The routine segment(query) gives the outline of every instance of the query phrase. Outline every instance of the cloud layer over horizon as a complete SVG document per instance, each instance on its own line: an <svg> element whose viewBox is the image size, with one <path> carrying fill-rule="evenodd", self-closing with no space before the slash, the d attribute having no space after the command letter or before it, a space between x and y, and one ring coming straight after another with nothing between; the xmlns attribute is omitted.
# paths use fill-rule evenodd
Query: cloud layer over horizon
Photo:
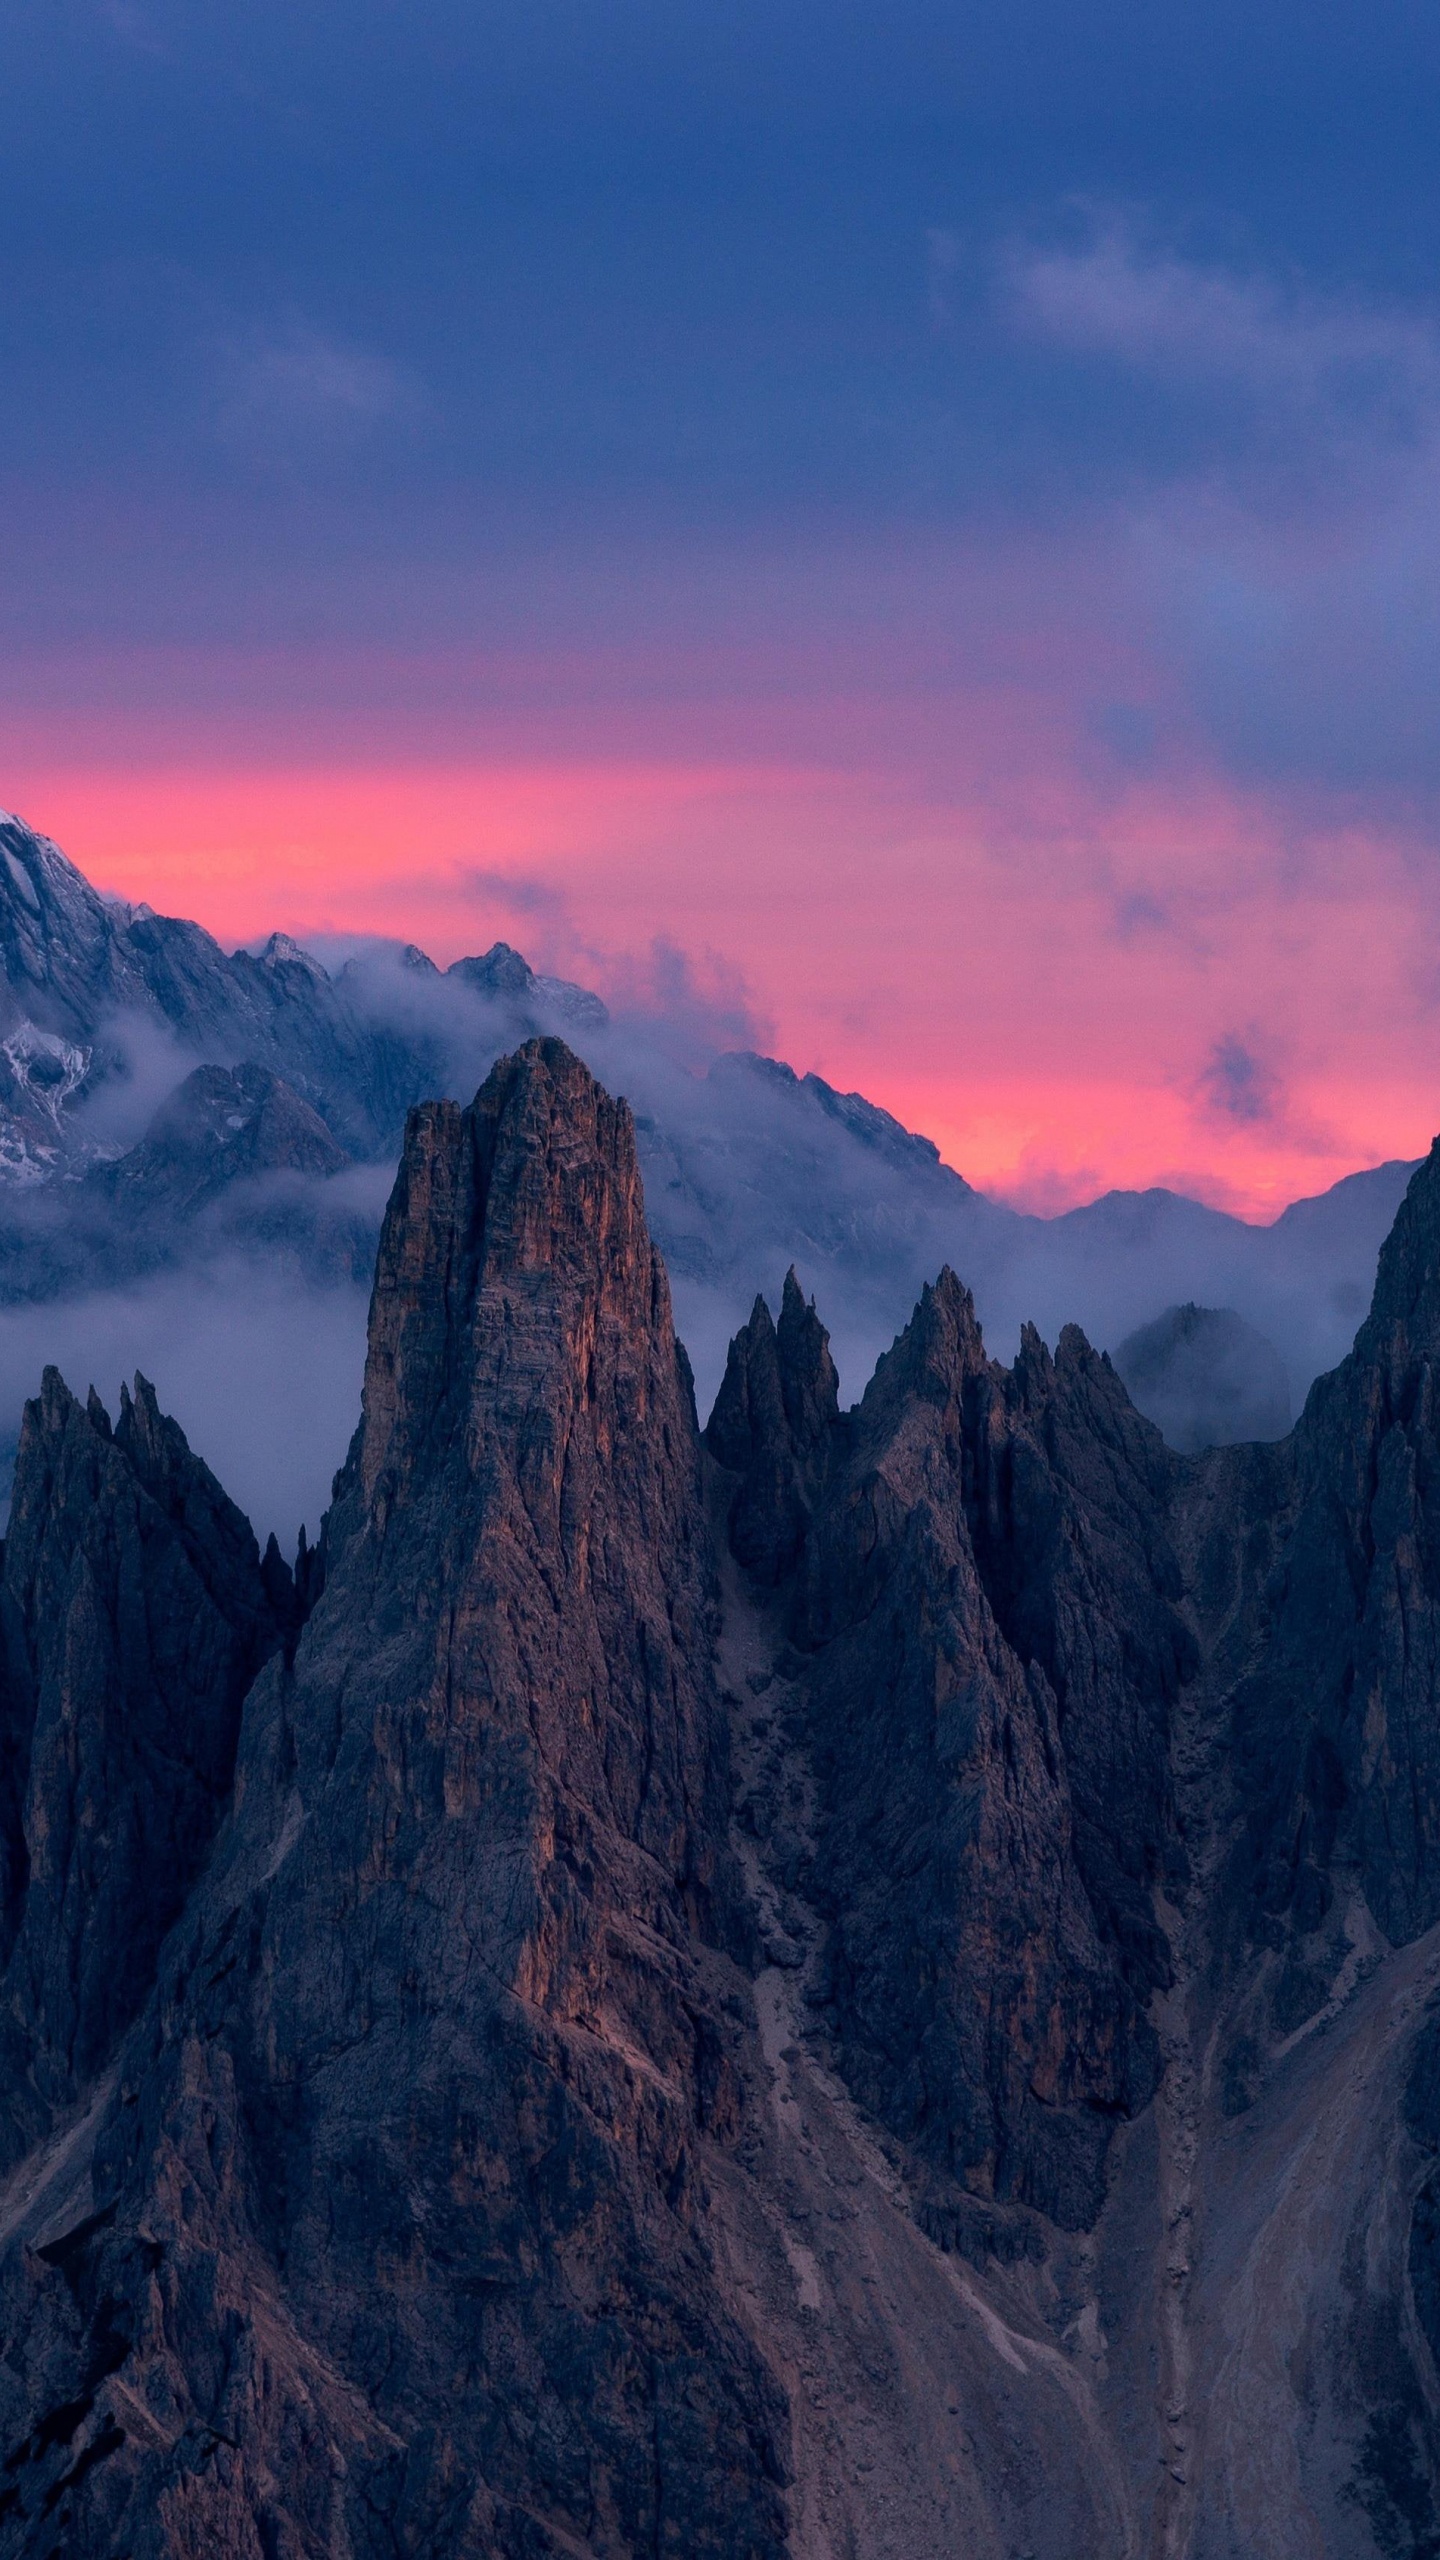
<svg viewBox="0 0 1440 2560"><path fill-rule="evenodd" d="M1440 1118L1439 735L1432 711L1440 562L1440 320L1434 132L1440 28L1399 1L1254 12L1009 0L981 21L928 5L577 10L329 8L26 0L0 31L7 114L0 438L0 792L97 876L237 939L269 927L411 935L446 958L501 934L610 992L674 955L784 1054L927 1128L963 1172L1038 1206L1159 1179L1260 1215L1364 1162L1420 1150Z"/></svg>

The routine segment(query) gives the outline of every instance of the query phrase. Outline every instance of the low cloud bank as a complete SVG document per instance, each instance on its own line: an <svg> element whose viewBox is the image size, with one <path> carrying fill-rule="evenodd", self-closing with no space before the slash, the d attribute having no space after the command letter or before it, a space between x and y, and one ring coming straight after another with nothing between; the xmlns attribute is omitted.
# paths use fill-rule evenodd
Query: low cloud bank
<svg viewBox="0 0 1440 2560"><path fill-rule="evenodd" d="M138 1369L154 1383L162 1408L176 1417L191 1442L264 1539L272 1528L290 1553L302 1520L313 1539L359 1415L369 1291L352 1285L316 1289L239 1258L155 1280L139 1288L98 1292L44 1306L0 1310L0 1436L6 1502L24 1401L37 1392L43 1366L53 1362L81 1397L93 1383L113 1417L121 1384Z"/></svg>
<svg viewBox="0 0 1440 2560"><path fill-rule="evenodd" d="M369 1276L405 1107L422 1092L471 1097L496 1056L539 1028L562 1035L635 1111L650 1222L670 1269L677 1323L694 1365L702 1419L718 1385L729 1340L760 1293L775 1307L791 1262L830 1330L846 1398L856 1399L926 1283L948 1262L972 1289L991 1352L1008 1361L1028 1320L1050 1341L1072 1320L1106 1350L1177 1304L1232 1308L1276 1347L1297 1410L1313 1377L1343 1356L1369 1301L1378 1249L1405 1186L1407 1166L1377 1167L1260 1229L1168 1193L1115 1194L1053 1220L1023 1215L972 1190L929 1145L866 1102L762 1057L723 1049L736 1024L713 1020L682 986L674 1002L611 1017L581 990L532 975L513 955L442 976L417 952L354 944L332 961L359 1033L337 1086L334 1048L323 1075L274 1060L333 1122L364 1115L376 1160L320 1176L293 1162L238 1177L215 1125L183 1145L149 1143L144 1180L57 1182L8 1197L0 1269L0 1442L12 1441L47 1360L81 1393L92 1381L112 1408L121 1378L138 1366L257 1528L291 1547L301 1519L313 1535L358 1416ZM191 1057L132 1031L128 1074L108 1105L117 1136L193 1064Z"/></svg>

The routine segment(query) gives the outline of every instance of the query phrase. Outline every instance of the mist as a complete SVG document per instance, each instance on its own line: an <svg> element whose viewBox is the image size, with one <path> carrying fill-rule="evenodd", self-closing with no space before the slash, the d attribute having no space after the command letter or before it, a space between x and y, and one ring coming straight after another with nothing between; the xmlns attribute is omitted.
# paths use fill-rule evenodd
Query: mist
<svg viewBox="0 0 1440 2560"><path fill-rule="evenodd" d="M313 1537L358 1417L369 1280L406 1106L426 1092L470 1100L496 1057L539 1029L562 1035L634 1110L649 1220L670 1274L677 1327L692 1360L702 1421L720 1382L729 1341L760 1294L775 1308L791 1263L830 1331L845 1400L856 1400L928 1281L948 1262L973 1291L989 1350L1008 1362L1027 1320L1051 1343L1070 1321L1106 1350L1180 1303L1232 1309L1275 1346L1297 1411L1314 1376L1343 1357L1369 1301L1377 1253L1409 1175L1402 1163L1358 1175L1261 1229L1169 1193L1116 1194L1051 1220L1021 1214L972 1190L931 1145L864 1100L732 1045L745 1023L697 998L682 965L651 981L653 1000L611 1015L583 990L540 977L500 987L440 972L417 950L353 940L323 953L353 1034L338 1109L300 1063L289 1071L315 1107L376 1131L373 1157L322 1177L287 1165L195 1195L97 1172L5 1197L0 1274L0 1455L14 1447L23 1403L52 1361L81 1396L92 1382L112 1412L121 1379L140 1369L257 1530L292 1550L301 1521ZM196 1061L152 1025L129 1017L104 1025L106 1053L124 1060L84 1103L85 1135L110 1153L135 1141Z"/></svg>
<svg viewBox="0 0 1440 2560"><path fill-rule="evenodd" d="M55 1364L78 1397L94 1386L114 1419L120 1385L140 1370L227 1492L250 1519L262 1543L272 1529L290 1554L303 1521L313 1540L359 1415L369 1290L354 1286L314 1289L247 1259L217 1262L132 1289L97 1292L46 1306L0 1311L0 1449L4 1458L6 1503L24 1401L37 1392L44 1366Z"/></svg>
<svg viewBox="0 0 1440 2560"><path fill-rule="evenodd" d="M74 1132L83 1143L104 1157L136 1145L165 1099L199 1062L199 1057L158 1023L137 1011L121 1009L104 1016L96 1028L93 1045L94 1065L103 1071L92 1077L73 1115Z"/></svg>

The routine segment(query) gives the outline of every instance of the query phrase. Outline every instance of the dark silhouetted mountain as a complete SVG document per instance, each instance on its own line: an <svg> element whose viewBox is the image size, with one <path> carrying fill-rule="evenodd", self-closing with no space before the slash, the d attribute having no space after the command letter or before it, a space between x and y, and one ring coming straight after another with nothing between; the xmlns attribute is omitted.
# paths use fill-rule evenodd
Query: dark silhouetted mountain
<svg viewBox="0 0 1440 2560"><path fill-rule="evenodd" d="M242 1697L280 1636L249 1527L138 1378L113 1431L98 1398L82 1409L52 1369L24 1418L0 1591L3 1680L0 1846L4 1875L0 1954L0 2165L9 2166L102 2071L149 1988L161 1937L182 1908L229 1795Z"/></svg>
<svg viewBox="0 0 1440 2560"><path fill-rule="evenodd" d="M708 1448L721 1465L742 1477L729 1511L729 1537L734 1554L766 1583L778 1583L797 1559L809 1517L806 1488L814 1454L838 1412L838 1384L826 1334L811 1304L807 1309L792 1266L785 1279L778 1330L763 1298L757 1298L749 1324L732 1342L724 1376L705 1436Z"/></svg>
<svg viewBox="0 0 1440 2560"><path fill-rule="evenodd" d="M734 2027L747 1933L727 1839L727 1747L710 1658L711 1577L689 1382L674 1340L664 1271L645 1231L629 1116L555 1043L498 1066L471 1111L431 1104L413 1118L377 1265L363 1423L329 1523L326 1585L294 1657L251 1691L230 1833L167 1958L155 2005L120 2066L140 2105L116 2098L97 2139L95 2176L121 2185L64 2262L36 2256L26 2323L71 2407L110 2358L119 2388L165 2413L155 2425L84 2424L93 2470L61 2498L74 2550L165 2549L190 2532L216 2554L301 2535L326 2511L351 2548L574 2550L596 2529L611 2548L751 2556L782 2549L783 2395L723 2299L706 2259L699 2138L735 2138ZM82 2442L53 2429L18 2486L36 2525ZM197 2448L232 2445L221 2470Z"/></svg>
<svg viewBox="0 0 1440 2560"><path fill-rule="evenodd" d="M1289 1432L1293 1417L1287 1374L1276 1348L1232 1310L1201 1307L1191 1303L1173 1308L1120 1343L1111 1356L1137 1408L1153 1421L1171 1447L1184 1454L1245 1441L1275 1441Z"/></svg>
<svg viewBox="0 0 1440 2560"><path fill-rule="evenodd" d="M1440 1340L1440 1144L1436 1149L1411 1185L1381 1257L1373 1306L1348 1360L1314 1387L1293 1436L1276 1454L1274 1472L1294 1521L1280 1572L1263 1572L1246 1594L1253 1649L1238 1691L1249 1851L1263 1927L1286 1958L1274 2002L1290 2027L1321 2006L1346 1946L1346 1901L1358 1892L1370 1917L1392 1942L1405 1943L1440 1920L1440 1515L1433 1367Z"/></svg>
<svg viewBox="0 0 1440 2560"><path fill-rule="evenodd" d="M857 1413L836 1427L791 1626L810 1662L804 1685L818 1779L817 1898L829 1925L825 1979L847 2077L872 2111L945 2175L931 2214L960 2216L973 2196L1031 2204L1068 2229L1094 2221L1110 2127L1152 2093L1157 2056L1142 1997L1169 1969L1146 1897L1164 1857L1165 1707L1187 1639L1151 1586L1155 1453L1108 1376L1074 1337L1055 1368L1032 1338L1013 1377L987 1362L968 1295L947 1271L878 1370ZM1086 1890L1078 1787L1083 1782L1103 1881L1129 1864L1138 1882L1139 1922ZM1108 1433L1100 1524L1068 1481L1067 1457L1095 1469L1092 1399L1098 1393ZM1109 1618L1141 1596L1145 1613L1121 1648ZM1083 1668L1065 1638L1084 1616ZM1101 1524L1113 1553L1085 1556ZM1179 1577L1162 1557L1160 1579L1178 1597Z"/></svg>
<svg viewBox="0 0 1440 2560"><path fill-rule="evenodd" d="M284 2553L569 2560L948 2557L1380 2559L1439 2539L1440 1734L1432 1377L1440 1350L1440 1146L1410 1182L1359 1337L1284 1441L1175 1454L1077 1328L999 1365L953 1272L929 1286L856 1407L841 1411L824 1326L795 1279L737 1335L703 1443L642 1196L631 1117L558 1040L534 1040L496 1066L473 1103L414 1111L376 1262L362 1415L322 1536L292 1574L249 1533L144 1393L111 1429L51 1378L27 1428L4 1580L10 2174L0 2193L0 2554L165 2560Z"/></svg>

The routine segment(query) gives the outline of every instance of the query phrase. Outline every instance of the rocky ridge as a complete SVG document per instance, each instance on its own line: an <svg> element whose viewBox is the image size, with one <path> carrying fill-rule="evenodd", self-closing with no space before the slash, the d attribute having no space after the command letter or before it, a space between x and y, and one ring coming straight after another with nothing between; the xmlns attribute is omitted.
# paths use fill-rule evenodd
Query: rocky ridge
<svg viewBox="0 0 1440 2560"><path fill-rule="evenodd" d="M847 1378L859 1379L945 1261L965 1271L993 1344L1012 1345L1024 1317L1051 1331L1071 1317L1109 1344L1174 1300L1217 1296L1284 1348L1294 1397L1347 1347L1372 1286L1376 1255L1411 1168L1377 1166L1258 1229L1165 1191L1112 1195L1053 1219L1029 1218L978 1192L890 1114L818 1077L643 1016L613 1023L593 993L535 969L504 941L441 970L415 946L359 948L330 970L284 933L230 953L196 924L100 895L52 841L0 812L0 1305L113 1289L149 1272L243 1255L323 1283L369 1274L407 1109L427 1097L472 1093L496 1056L540 1032L573 1040L602 1079L631 1093L653 1231L664 1252L698 1374L714 1384L738 1316L792 1259L823 1298ZM292 1123L305 1113L322 1122L340 1165L284 1156L287 1180L261 1183L245 1146L213 1150L203 1216L180 1213L163 1119L197 1068L285 1087ZM18 1426L18 1407L0 1415L0 1436Z"/></svg>
<svg viewBox="0 0 1440 2560"><path fill-rule="evenodd" d="M1354 1349L1282 1443L1176 1456L1075 1328L996 1364L955 1274L941 1272L853 1410L842 1411L824 1329L793 1274L738 1334L703 1441L643 1205L631 1117L556 1040L500 1061L474 1102L412 1113L376 1268L362 1418L316 1556L267 1558L142 1390L112 1428L50 1377L28 1423L4 1576L9 2177L0 2196L0 2553L458 2555L897 2560L1418 2554L1440 2543L1440 1856L1432 1371L1440 1341L1440 1150L1414 1175Z"/></svg>
<svg viewBox="0 0 1440 2560"><path fill-rule="evenodd" d="M83 1409L51 1369L24 1420L0 1589L0 1712L3 1716L0 1821L0 2163L8 2169L98 2076L148 1993L161 1940L182 1909L230 1796L242 1702L261 1665L280 1645L291 1580L276 1556L265 1570L249 1527L138 1379L114 1426L94 1393Z"/></svg>

